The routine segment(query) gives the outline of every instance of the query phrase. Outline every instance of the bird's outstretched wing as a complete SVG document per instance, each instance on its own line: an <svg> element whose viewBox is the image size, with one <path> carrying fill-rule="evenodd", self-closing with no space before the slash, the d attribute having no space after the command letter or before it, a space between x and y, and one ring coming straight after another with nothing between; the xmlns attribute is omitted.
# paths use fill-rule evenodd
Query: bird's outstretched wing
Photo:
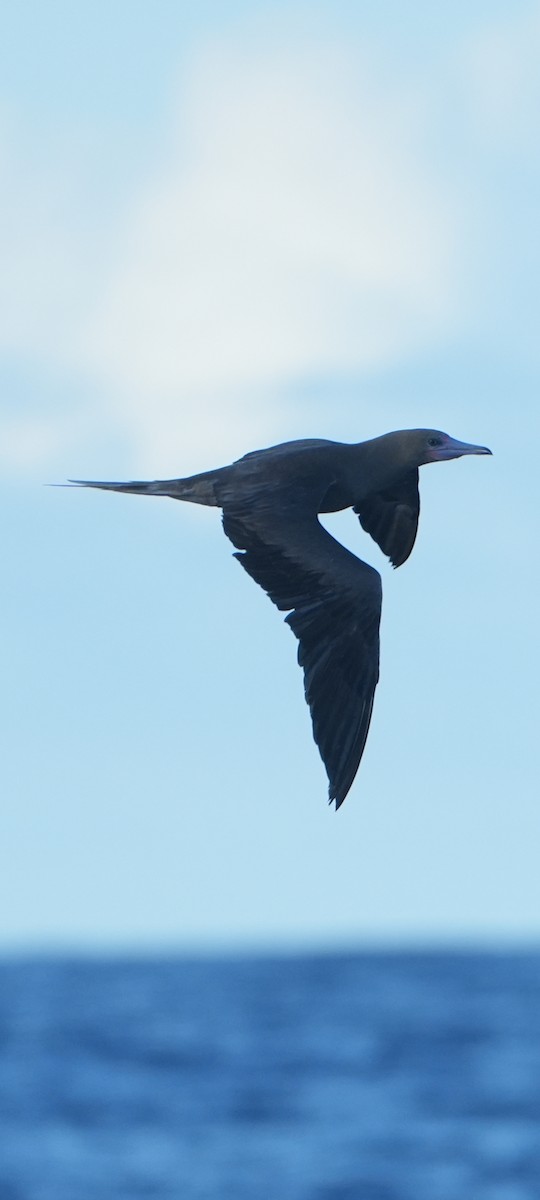
<svg viewBox="0 0 540 1200"><path fill-rule="evenodd" d="M410 555L416 538L420 507L418 484L418 469L414 469L402 477L400 481L389 488L371 495L354 508L354 512L358 515L363 529L371 535L395 567L402 565Z"/></svg>
<svg viewBox="0 0 540 1200"><path fill-rule="evenodd" d="M342 547L319 523L316 512L304 512L297 498L280 493L277 511L275 495L267 505L260 493L255 504L224 505L223 522L224 531L240 552L235 556L256 582L262 586L279 610L290 612L286 619L299 641L298 660L304 671L305 695L311 711L314 737L329 777L329 800L341 805L356 775L368 733L379 670L379 629L382 595L380 574Z"/></svg>

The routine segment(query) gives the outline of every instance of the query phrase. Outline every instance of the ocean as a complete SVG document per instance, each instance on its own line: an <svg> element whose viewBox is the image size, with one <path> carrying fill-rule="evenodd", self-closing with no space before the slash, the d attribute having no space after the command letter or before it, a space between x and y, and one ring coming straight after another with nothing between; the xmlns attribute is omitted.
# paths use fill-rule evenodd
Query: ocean
<svg viewBox="0 0 540 1200"><path fill-rule="evenodd" d="M0 965L0 1200L370 1200L537 1200L540 1196L540 953L380 953L190 960L181 958L4 960Z"/></svg>

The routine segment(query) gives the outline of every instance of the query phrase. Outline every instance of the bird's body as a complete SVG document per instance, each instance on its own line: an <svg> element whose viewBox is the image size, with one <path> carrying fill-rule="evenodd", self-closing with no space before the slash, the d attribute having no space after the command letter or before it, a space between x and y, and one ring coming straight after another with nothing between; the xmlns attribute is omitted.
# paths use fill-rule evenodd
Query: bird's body
<svg viewBox="0 0 540 1200"><path fill-rule="evenodd" d="M298 659L304 670L305 694L311 711L314 736L329 777L329 799L340 807L355 777L367 737L379 671L379 627L382 598L381 579L377 571L348 551L321 526L317 515L352 507L365 528L396 567L407 559L415 542L419 514L418 467L427 463L472 454L491 454L488 448L461 443L436 430L404 430L354 445L315 439L290 442L250 453L226 467L185 478L154 482L108 483L77 481L86 486L131 493L166 496L223 509L223 529L238 550L236 557L286 617L299 642Z"/></svg>

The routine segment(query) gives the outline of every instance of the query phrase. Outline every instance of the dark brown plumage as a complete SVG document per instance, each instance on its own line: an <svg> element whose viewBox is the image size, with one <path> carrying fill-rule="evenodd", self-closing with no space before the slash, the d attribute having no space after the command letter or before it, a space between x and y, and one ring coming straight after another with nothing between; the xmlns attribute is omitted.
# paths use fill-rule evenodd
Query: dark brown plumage
<svg viewBox="0 0 540 1200"><path fill-rule="evenodd" d="M159 495L223 508L223 529L237 549L236 558L281 611L289 613L286 620L299 641L298 660L304 671L305 695L311 711L314 736L329 777L329 800L340 807L355 777L366 742L379 672L379 629L382 595L380 574L342 546L319 524L318 514L352 507L365 531L371 535L396 568L405 562L414 546L419 516L418 469L425 464L470 454L491 454L488 448L460 442L439 431L422 429L395 432L355 445L313 439L291 442L251 453L231 465L187 478L152 482L113 483L74 481L82 486L149 495Z"/></svg>

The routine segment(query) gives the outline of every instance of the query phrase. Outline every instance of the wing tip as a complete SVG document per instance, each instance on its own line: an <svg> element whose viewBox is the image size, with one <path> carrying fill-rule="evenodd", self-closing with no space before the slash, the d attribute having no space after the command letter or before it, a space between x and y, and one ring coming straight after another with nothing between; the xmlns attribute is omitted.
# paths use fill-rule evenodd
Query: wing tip
<svg viewBox="0 0 540 1200"><path fill-rule="evenodd" d="M349 789L342 791L336 788L334 788L330 784L328 791L328 805L335 803L335 811L337 812L343 803L348 793Z"/></svg>

